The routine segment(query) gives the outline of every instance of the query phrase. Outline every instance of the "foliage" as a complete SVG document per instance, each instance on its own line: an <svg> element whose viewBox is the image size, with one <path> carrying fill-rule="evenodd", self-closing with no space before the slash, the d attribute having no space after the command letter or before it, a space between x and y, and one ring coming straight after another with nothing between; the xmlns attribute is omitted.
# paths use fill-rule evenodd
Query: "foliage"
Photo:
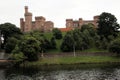
<svg viewBox="0 0 120 80"><path fill-rule="evenodd" d="M4 40L3 47L6 43L8 38L11 37L19 37L20 33L21 35L22 33L19 28L17 28L14 24L8 23L3 23L5 24L0 24L1 35L2 33Z"/></svg>
<svg viewBox="0 0 120 80"><path fill-rule="evenodd" d="M7 41L5 45L5 52L7 53L11 53L12 51L15 47L18 42L18 40L16 38L12 37L10 37Z"/></svg>
<svg viewBox="0 0 120 80"><path fill-rule="evenodd" d="M23 61L24 63L24 61L26 58L24 54L22 53L24 52L21 52L18 46L19 45L16 45L14 50L13 50L10 58L13 60L14 60L14 66L18 67L16 66L20 67L19 66Z"/></svg>
<svg viewBox="0 0 120 80"><path fill-rule="evenodd" d="M68 52L73 51L73 46L76 46L74 44L74 40L72 34L72 32L68 32L63 39L63 41L61 45L61 50L65 52Z"/></svg>
<svg viewBox="0 0 120 80"><path fill-rule="evenodd" d="M85 36L83 31L82 33L79 29L75 29L73 32L73 36L75 47L76 50L83 50L88 48L88 46L86 42L85 42L87 38Z"/></svg>
<svg viewBox="0 0 120 80"><path fill-rule="evenodd" d="M93 25L92 27L89 23L89 25L84 25L80 28L82 29L74 29L73 31L69 32L64 36L63 41L61 46L61 50L64 51L73 51L73 46L75 49L76 50L83 50L87 49L91 47L95 47L95 40L93 40L97 37L96 34L97 34L95 29L93 27Z"/></svg>
<svg viewBox="0 0 120 80"><path fill-rule="evenodd" d="M62 33L59 29L55 28L56 29L52 29L54 30L52 31L55 38L56 39L62 39Z"/></svg>
<svg viewBox="0 0 120 80"><path fill-rule="evenodd" d="M116 32L117 34L119 27L120 29L119 23L118 25L117 20L115 16L110 13L103 12L99 17L98 26L98 34L102 37L103 36L107 38L110 34L111 35L116 36Z"/></svg>
<svg viewBox="0 0 120 80"><path fill-rule="evenodd" d="M38 45L40 44L39 41L34 38L35 37L24 36L22 40L21 41L18 46L20 46L20 51L24 53L24 54L27 58L27 60L32 61L38 60L38 55L40 46Z"/></svg>
<svg viewBox="0 0 120 80"><path fill-rule="evenodd" d="M109 46L109 51L115 53L120 54L120 39L115 39L117 40L112 41Z"/></svg>
<svg viewBox="0 0 120 80"><path fill-rule="evenodd" d="M56 42L54 37L52 37L50 42L51 44L51 49L56 49Z"/></svg>

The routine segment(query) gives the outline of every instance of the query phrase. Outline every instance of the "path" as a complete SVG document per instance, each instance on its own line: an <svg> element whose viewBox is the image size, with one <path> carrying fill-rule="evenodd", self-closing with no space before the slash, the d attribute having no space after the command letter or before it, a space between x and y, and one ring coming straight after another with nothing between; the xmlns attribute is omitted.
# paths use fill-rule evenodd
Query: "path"
<svg viewBox="0 0 120 80"><path fill-rule="evenodd" d="M103 52L89 52L91 53L87 52L76 52L76 56L115 56L116 54L115 53ZM67 57L74 56L74 53L72 52L68 52L64 53L43 53L44 57L66 57L69 56ZM40 55L41 55L41 54L40 53Z"/></svg>

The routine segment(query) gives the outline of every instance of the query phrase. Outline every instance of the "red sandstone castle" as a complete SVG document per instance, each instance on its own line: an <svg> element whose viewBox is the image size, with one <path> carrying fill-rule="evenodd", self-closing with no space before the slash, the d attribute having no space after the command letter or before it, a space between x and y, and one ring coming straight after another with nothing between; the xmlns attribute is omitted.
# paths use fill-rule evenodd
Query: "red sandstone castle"
<svg viewBox="0 0 120 80"><path fill-rule="evenodd" d="M42 16L35 17L35 21L32 21L32 13L28 12L28 6L25 6L25 12L24 17L25 15L25 22L23 18L20 19L20 23L21 31L26 32L28 32L34 30L39 30L43 32L47 32L52 31L52 30L54 27L54 23L51 21L46 21L46 19Z"/></svg>
<svg viewBox="0 0 120 80"><path fill-rule="evenodd" d="M84 20L81 18L78 19L80 20L67 19L66 20L66 28L81 28L82 25L87 24L93 24L96 29L98 24L97 22L99 18L99 16L94 16L93 20Z"/></svg>

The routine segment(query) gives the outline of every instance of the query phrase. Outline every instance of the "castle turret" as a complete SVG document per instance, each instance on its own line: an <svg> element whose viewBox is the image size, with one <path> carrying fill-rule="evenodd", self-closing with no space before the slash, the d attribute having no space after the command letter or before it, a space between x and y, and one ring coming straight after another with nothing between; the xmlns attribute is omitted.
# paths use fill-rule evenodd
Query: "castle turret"
<svg viewBox="0 0 120 80"><path fill-rule="evenodd" d="M26 32L31 31L32 27L32 13L28 12L28 6L25 6L25 15L24 13L25 19L25 30L24 31Z"/></svg>
<svg viewBox="0 0 120 80"><path fill-rule="evenodd" d="M66 28L72 28L73 26L73 19L66 19Z"/></svg>

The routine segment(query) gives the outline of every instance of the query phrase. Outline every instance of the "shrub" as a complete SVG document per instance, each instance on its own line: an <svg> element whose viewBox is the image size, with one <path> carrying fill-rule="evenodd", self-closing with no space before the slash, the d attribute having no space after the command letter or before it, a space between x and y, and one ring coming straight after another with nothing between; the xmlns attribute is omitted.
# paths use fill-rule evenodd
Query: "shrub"
<svg viewBox="0 0 120 80"><path fill-rule="evenodd" d="M115 53L117 53L119 56L120 52L120 39L115 39L117 40L112 41L109 46L109 51Z"/></svg>

